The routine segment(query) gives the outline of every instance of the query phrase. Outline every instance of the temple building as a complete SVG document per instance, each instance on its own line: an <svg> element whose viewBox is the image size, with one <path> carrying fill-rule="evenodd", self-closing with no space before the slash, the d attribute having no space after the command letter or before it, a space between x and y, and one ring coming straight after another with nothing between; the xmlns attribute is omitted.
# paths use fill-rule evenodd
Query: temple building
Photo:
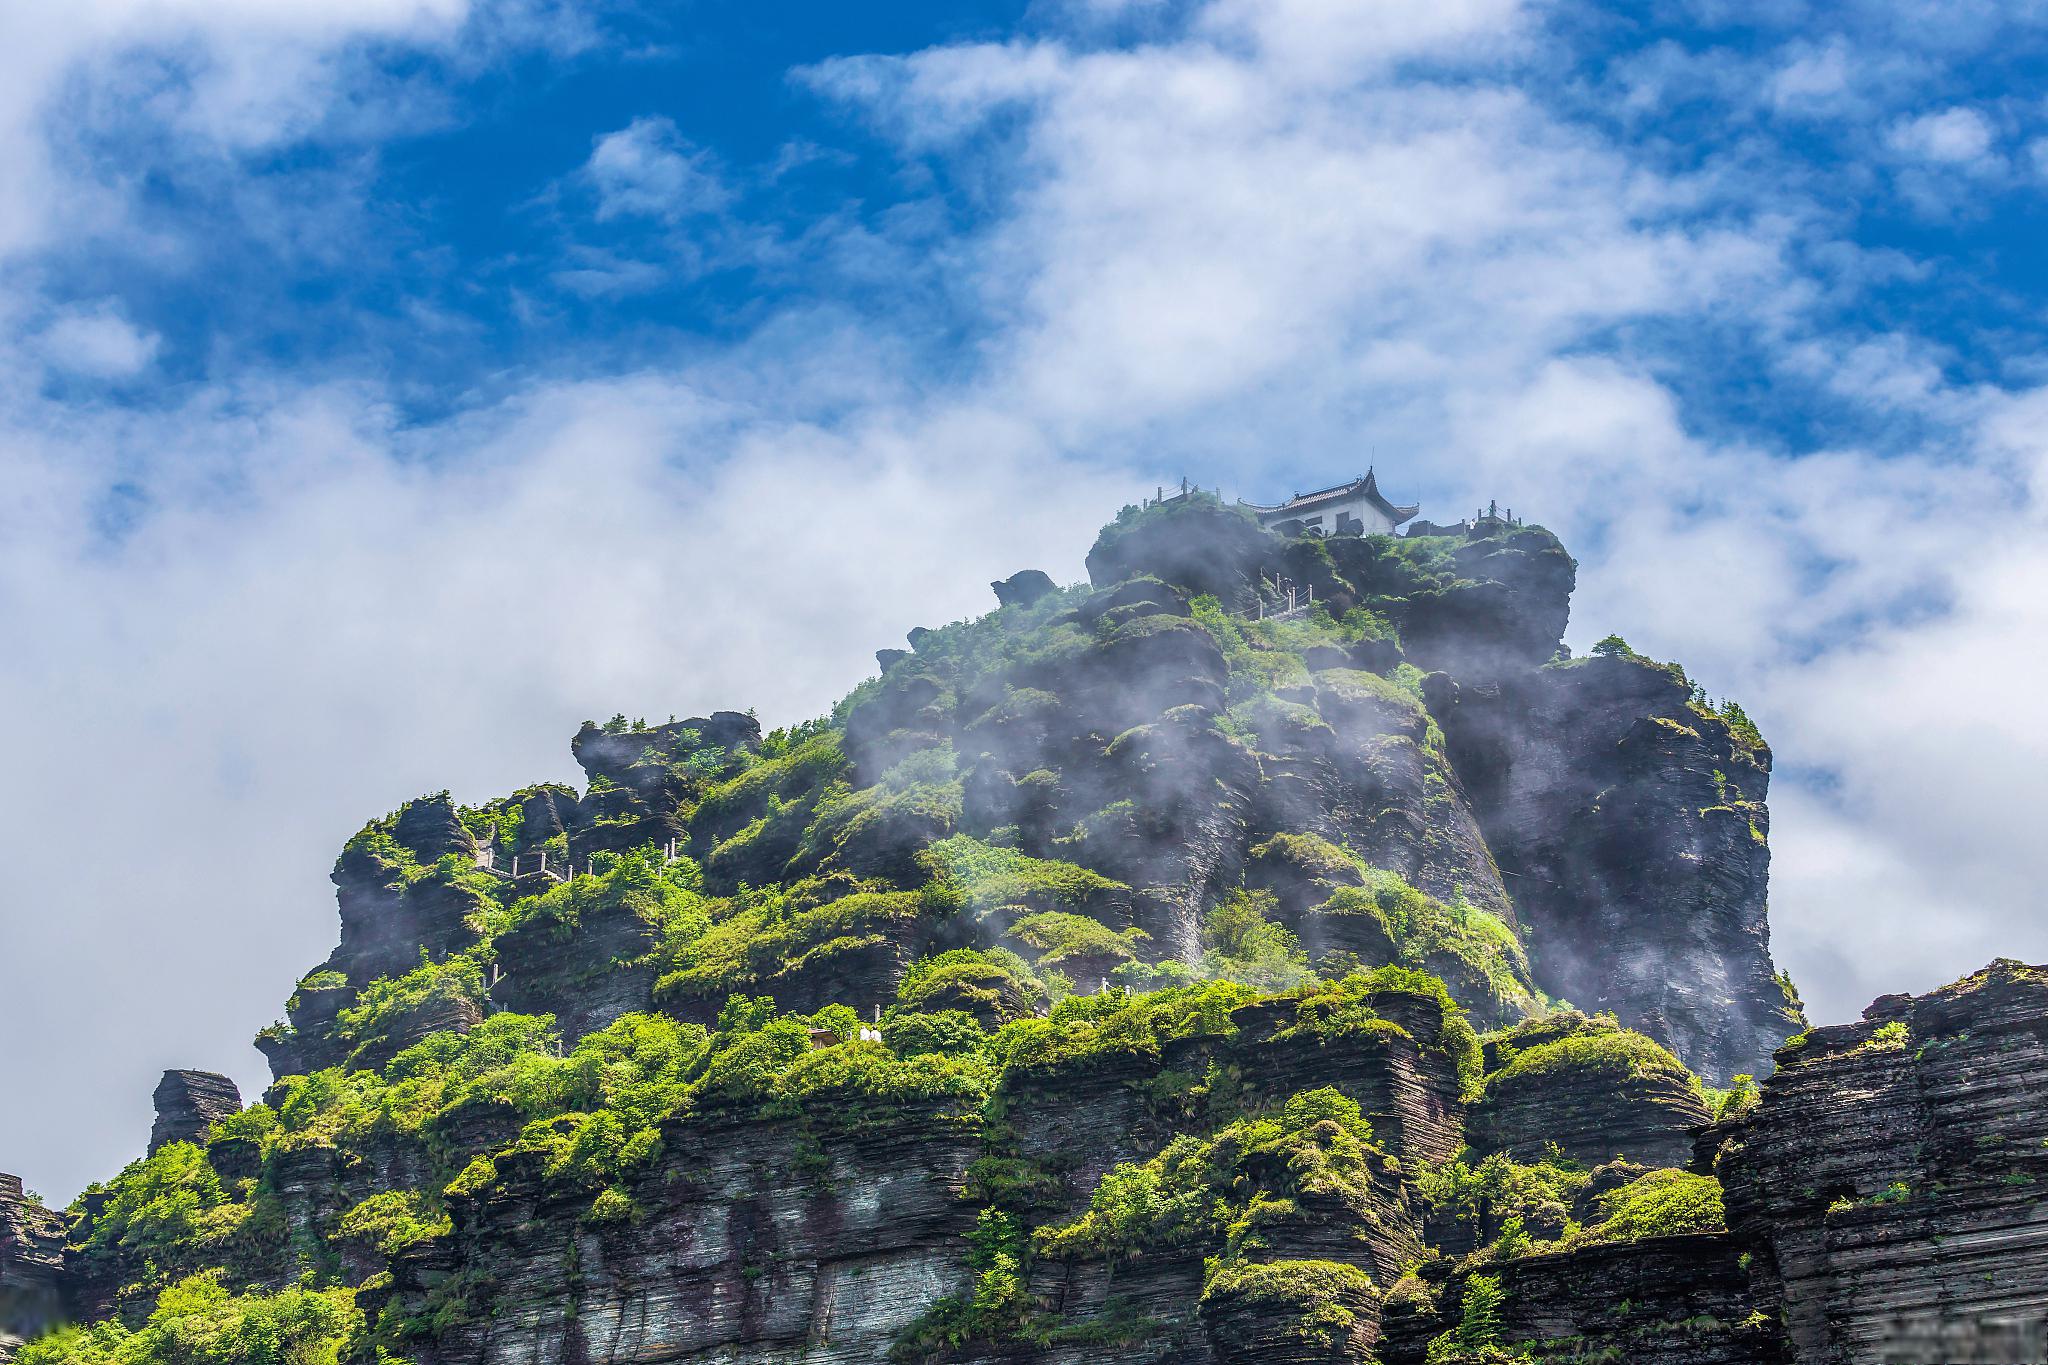
<svg viewBox="0 0 2048 1365"><path fill-rule="evenodd" d="M1297 493L1288 501L1273 507L1239 501L1241 506L1254 513L1265 528L1284 535L1316 534L1324 536L1392 535L1398 527L1417 515L1418 505L1399 506L1390 502L1378 490L1374 473L1370 469L1364 477L1330 488L1307 493Z"/></svg>

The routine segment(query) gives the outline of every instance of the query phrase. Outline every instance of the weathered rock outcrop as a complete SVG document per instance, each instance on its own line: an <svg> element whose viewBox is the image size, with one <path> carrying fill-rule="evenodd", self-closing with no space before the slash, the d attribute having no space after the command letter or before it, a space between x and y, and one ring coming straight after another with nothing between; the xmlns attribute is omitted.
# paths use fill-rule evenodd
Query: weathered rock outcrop
<svg viewBox="0 0 2048 1365"><path fill-rule="evenodd" d="M1612 1022L1566 1012L1537 1020L1489 1040L1485 1052L1486 1083L1467 1116L1467 1141L1479 1153L1504 1152L1525 1163L1540 1160L1553 1146L1567 1159L1591 1168L1618 1159L1652 1167L1685 1167L1693 1157L1694 1133L1711 1119L1696 1079L1650 1039L1614 1028Z"/></svg>
<svg viewBox="0 0 2048 1365"><path fill-rule="evenodd" d="M672 1127L663 1136L672 1158L656 1176L633 1185L631 1214L594 1218L588 1194L552 1189L538 1158L506 1163L489 1198L453 1200L454 1234L396 1258L394 1287L376 1297L425 1316L451 1303L450 1285L461 1284L461 1300L446 1330L407 1351L417 1365L622 1361L801 1360L862 1365L884 1359L894 1338L966 1277L958 1251L974 1211L958 1197L979 1146L973 1128L944 1113L902 1110L883 1123L816 1129L800 1124L710 1120Z"/></svg>
<svg viewBox="0 0 2048 1365"><path fill-rule="evenodd" d="M18 1176L0 1173L0 1362L11 1360L17 1347L63 1321L65 1314L63 1295L63 1251L65 1218L28 1197Z"/></svg>
<svg viewBox="0 0 2048 1365"><path fill-rule="evenodd" d="M1782 1315L1802 1365L1915 1360L2035 1360L2048 1345L2048 969L2003 962L1927 997L1884 997L1856 1024L1816 1029L1782 1051L1754 1115L1735 1129L1718 1162L1733 1234L1753 1251L1758 1304L1767 1314Z"/></svg>
<svg viewBox="0 0 2048 1365"><path fill-rule="evenodd" d="M1606 1010L1670 1046L1686 1063L1719 1084L1736 1072L1760 1072L1774 1045L1799 1024L1797 1009L1771 967L1766 916L1769 750L1695 702L1682 673L1636 657L1615 654L1502 674L1481 686L1465 686L1438 712L1452 757L1529 931L1528 947L1541 986L1585 1009Z"/></svg>
<svg viewBox="0 0 2048 1365"><path fill-rule="evenodd" d="M1501 1337L1541 1361L1614 1361L1637 1365L1780 1365L1791 1360L1776 1322L1754 1311L1740 1247L1727 1235L1703 1234L1588 1247L1561 1254L1529 1256L1482 1268L1502 1288ZM1471 1274L1444 1277L1447 1265L1425 1266L1435 1284L1409 1282L1386 1308L1379 1358L1383 1365L1422 1365L1428 1342L1457 1326Z"/></svg>
<svg viewBox="0 0 2048 1365"><path fill-rule="evenodd" d="M148 1149L153 1153L170 1142L194 1142L204 1144L213 1123L242 1111L239 1089L231 1078L214 1073L185 1070L166 1070L154 1094L155 1118Z"/></svg>

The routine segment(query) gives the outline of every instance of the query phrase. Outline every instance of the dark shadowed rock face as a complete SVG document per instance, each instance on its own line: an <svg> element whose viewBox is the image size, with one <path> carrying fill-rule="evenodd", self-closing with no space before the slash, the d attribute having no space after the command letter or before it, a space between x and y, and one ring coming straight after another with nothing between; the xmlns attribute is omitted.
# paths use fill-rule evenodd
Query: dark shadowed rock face
<svg viewBox="0 0 2048 1365"><path fill-rule="evenodd" d="M2048 969L2003 961L1955 985L1922 997L1886 997L1857 1024L1816 1029L1782 1052L1756 1113L1734 1129L1718 1160L1732 1230L1755 1254L1758 1301L1767 1313L1782 1314L1803 1365L1886 1360L2038 1360L2048 1345L2048 1050Z"/></svg>
<svg viewBox="0 0 2048 1365"><path fill-rule="evenodd" d="M972 1131L939 1115L903 1112L885 1126L811 1133L794 1124L708 1121L674 1128L665 1137L675 1158L670 1173L637 1191L640 1213L627 1223L591 1223L587 1199L552 1199L536 1159L508 1169L490 1199L456 1201L454 1235L396 1259L392 1287L374 1293L373 1306L392 1301L400 1311L425 1305L451 1273L470 1275L476 1302L508 1306L512 1311L475 1314L410 1355L417 1365L523 1361L802 1360L851 1364L885 1360L891 1341L937 1298L960 1289L967 1273L955 1254L973 1211L958 1195L977 1150Z"/></svg>
<svg viewBox="0 0 2048 1365"><path fill-rule="evenodd" d="M1486 1084L1467 1116L1467 1141L1477 1153L1505 1152L1519 1161L1535 1162L1554 1146L1566 1158L1591 1168L1618 1159L1652 1167L1684 1167L1692 1159L1693 1132L1711 1119L1696 1080L1667 1053L1646 1038L1616 1029L1609 1023L1566 1013L1527 1024L1488 1042Z"/></svg>
<svg viewBox="0 0 2048 1365"><path fill-rule="evenodd" d="M1529 933L1531 959L1543 988L1585 1009L1604 1010L1666 1043L1689 1065L1719 1084L1736 1072L1761 1072L1772 1047L1799 1023L1796 1009L1772 969L1767 918L1769 749L1740 739L1725 720L1692 704L1688 686L1674 670L1632 657L1596 657L1504 674L1485 686L1465 686L1440 714L1450 753Z"/></svg>
<svg viewBox="0 0 2048 1365"><path fill-rule="evenodd" d="M62 1290L65 1217L27 1198L19 1177L0 1172L0 1361L12 1360L15 1348L61 1322L65 1315Z"/></svg>
<svg viewBox="0 0 2048 1365"><path fill-rule="evenodd" d="M1564 1254L1533 1256L1487 1268L1503 1289L1502 1336L1542 1361L1611 1361L1639 1365L1788 1365L1792 1360L1776 1324L1754 1313L1741 1247L1725 1234L1706 1234L1589 1247ZM1457 1326L1470 1277L1462 1274L1431 1286L1407 1287L1386 1310L1378 1360L1383 1365L1423 1365L1429 1341Z"/></svg>
<svg viewBox="0 0 2048 1365"><path fill-rule="evenodd" d="M1007 579L990 583L1000 606L1020 605L1028 607L1058 589L1048 574L1038 570L1023 570Z"/></svg>
<svg viewBox="0 0 2048 1365"><path fill-rule="evenodd" d="M242 1111L240 1091L230 1078L214 1073L184 1070L166 1071L154 1093L155 1118L148 1150L154 1152L171 1142L204 1143L213 1124Z"/></svg>

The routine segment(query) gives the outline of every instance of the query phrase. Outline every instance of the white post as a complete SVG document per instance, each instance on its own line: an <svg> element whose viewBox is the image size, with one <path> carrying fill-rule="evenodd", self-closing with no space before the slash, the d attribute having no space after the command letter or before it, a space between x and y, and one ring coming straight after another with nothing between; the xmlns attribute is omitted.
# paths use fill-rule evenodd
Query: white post
<svg viewBox="0 0 2048 1365"><path fill-rule="evenodd" d="M518 878L519 860L519 855L514 854L511 872L514 879Z"/></svg>

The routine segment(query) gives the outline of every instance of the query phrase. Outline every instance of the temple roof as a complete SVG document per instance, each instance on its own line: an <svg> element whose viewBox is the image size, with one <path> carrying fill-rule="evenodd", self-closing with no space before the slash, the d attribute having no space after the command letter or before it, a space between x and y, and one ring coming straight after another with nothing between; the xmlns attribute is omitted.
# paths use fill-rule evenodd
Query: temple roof
<svg viewBox="0 0 2048 1365"><path fill-rule="evenodd" d="M1329 505L1355 500L1361 496L1384 514L1397 526L1416 515L1420 505L1401 506L1392 503L1381 494L1377 486L1375 473L1370 469L1364 477L1336 486L1307 493L1296 492L1290 500L1278 505L1264 505L1239 501L1246 508L1264 515L1308 513Z"/></svg>

